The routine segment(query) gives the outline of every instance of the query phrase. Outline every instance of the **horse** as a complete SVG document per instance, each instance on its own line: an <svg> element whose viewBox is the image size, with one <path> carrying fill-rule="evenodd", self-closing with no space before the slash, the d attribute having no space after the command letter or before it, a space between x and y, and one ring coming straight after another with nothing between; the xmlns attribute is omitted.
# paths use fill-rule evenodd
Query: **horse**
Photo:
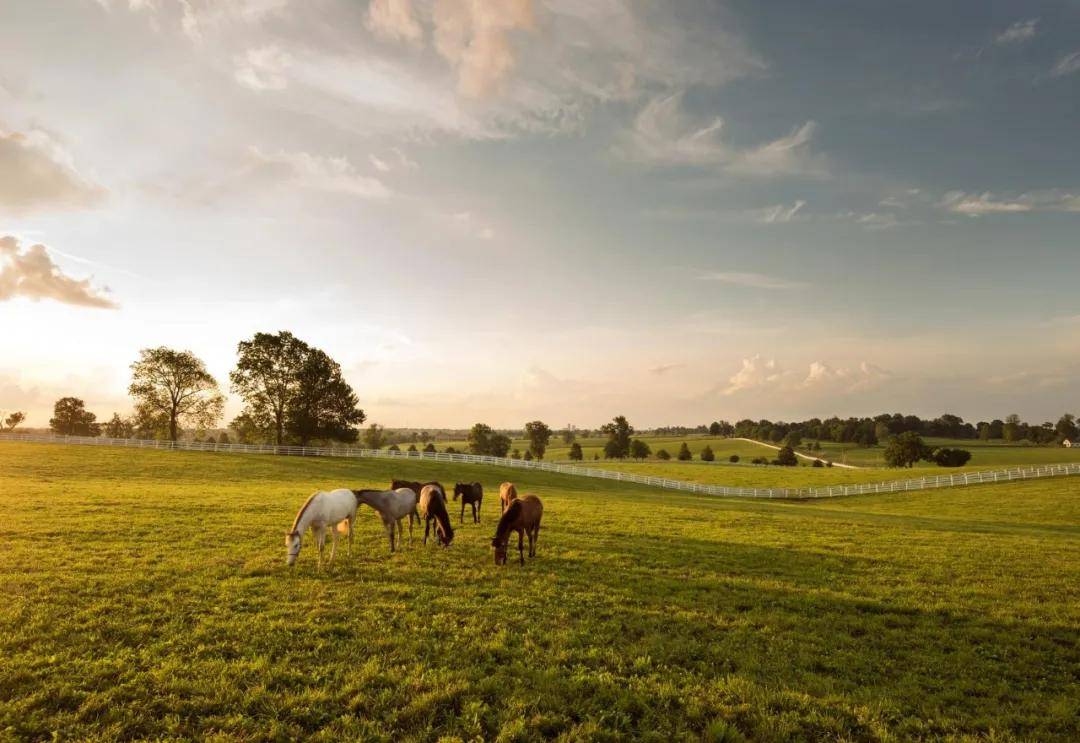
<svg viewBox="0 0 1080 743"><path fill-rule="evenodd" d="M421 515L425 521L425 533L423 543L426 544L430 532L432 520L436 522L436 535L443 547L449 547L453 541L454 533L446 506L445 494L439 488L433 485L427 485L422 489L418 508Z"/></svg>
<svg viewBox="0 0 1080 743"><path fill-rule="evenodd" d="M475 482L473 483L456 483L453 497L455 501L461 496L461 523L464 523L464 513L466 504L471 506L474 523L480 523L479 514L480 508L482 504L483 490L481 483Z"/></svg>
<svg viewBox="0 0 1080 743"><path fill-rule="evenodd" d="M416 494L418 501L422 490L425 485L433 485L438 487L442 492L445 500L445 489L441 484L436 481L431 481L423 483L415 481L408 481L393 479L389 489L396 490L400 488L409 488ZM414 510L410 515L410 529L412 526L414 517L418 526L421 521L419 513Z"/></svg>
<svg viewBox="0 0 1080 743"><path fill-rule="evenodd" d="M378 512L387 531L391 552L395 551L394 527L396 523L398 534L398 543L403 536L402 520L416 511L417 497L415 492L409 488L399 488L394 490L385 491L375 490L355 490L351 491L356 502L368 505ZM412 535L412 521L410 517L410 543Z"/></svg>
<svg viewBox="0 0 1080 743"><path fill-rule="evenodd" d="M513 483L509 482L503 482L500 486L500 500L502 512L505 513L507 509L513 500L518 499L517 491Z"/></svg>
<svg viewBox="0 0 1080 743"><path fill-rule="evenodd" d="M525 564L523 544L523 534L527 534L529 541L529 557L536 557L536 543L543 513L542 501L534 495L527 494L518 499L514 500L500 518L495 535L492 541L496 565L504 565L507 561L507 547L511 531L517 531L519 539L518 546L521 566Z"/></svg>
<svg viewBox="0 0 1080 743"><path fill-rule="evenodd" d="M328 492L318 491L310 496L297 513L291 528L286 534L287 564L293 566L301 550L304 532L311 528L318 547L318 565L321 570L327 528L330 529L333 539L329 562L333 561L336 550L337 538L337 526L346 522L350 556L353 542L353 525L358 504L349 489L336 489Z"/></svg>

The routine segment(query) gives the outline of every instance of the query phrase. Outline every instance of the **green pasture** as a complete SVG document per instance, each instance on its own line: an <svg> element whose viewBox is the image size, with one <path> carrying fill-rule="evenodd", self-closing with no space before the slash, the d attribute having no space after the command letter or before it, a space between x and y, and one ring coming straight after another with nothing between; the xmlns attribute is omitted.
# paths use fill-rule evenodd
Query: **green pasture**
<svg viewBox="0 0 1080 743"><path fill-rule="evenodd" d="M0 586L0 740L129 740L622 741L738 741L1077 740L1080 736L1080 477L814 502L778 502L712 498L593 479L464 464L148 451L0 442ZM450 550L413 542L392 556L373 511L361 510L354 552L320 574L308 546L294 571L286 569L283 534L303 500L316 488L380 486L392 478L482 481L488 490L480 526L462 525ZM526 565L493 566L489 541L495 527L497 484L511 478L546 503L537 558ZM798 467L791 477L820 474Z"/></svg>

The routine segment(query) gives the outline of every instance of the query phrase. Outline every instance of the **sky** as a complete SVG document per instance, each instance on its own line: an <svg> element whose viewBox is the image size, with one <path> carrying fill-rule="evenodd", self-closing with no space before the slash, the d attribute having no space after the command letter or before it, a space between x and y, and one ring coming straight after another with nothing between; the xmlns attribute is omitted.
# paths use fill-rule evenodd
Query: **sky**
<svg viewBox="0 0 1080 743"><path fill-rule="evenodd" d="M238 342L259 331L289 330L337 358L370 420L396 427L520 426L529 419L591 427L622 413L639 427L728 419L952 412L974 421L1015 413L1040 422L1080 406L1080 2L643 2L619 0L7 0L0 13L0 410L25 410L31 426L45 426L56 398L75 394L100 418L129 412L130 366L141 348L166 345L196 352L226 390ZM242 407L231 395L226 419Z"/></svg>

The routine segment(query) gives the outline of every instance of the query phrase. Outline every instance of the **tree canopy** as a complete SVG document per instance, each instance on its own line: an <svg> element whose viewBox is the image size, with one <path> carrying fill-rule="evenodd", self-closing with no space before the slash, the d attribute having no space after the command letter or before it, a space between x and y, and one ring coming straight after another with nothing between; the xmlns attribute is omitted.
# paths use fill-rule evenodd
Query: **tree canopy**
<svg viewBox="0 0 1080 743"><path fill-rule="evenodd" d="M625 416L618 415L611 422L601 427L600 431L608 436L608 441L604 448L605 458L622 459L630 455L631 438L635 430Z"/></svg>
<svg viewBox="0 0 1080 743"><path fill-rule="evenodd" d="M101 432L101 426L96 421L96 415L86 410L84 400L74 397L62 397L54 404L54 416L50 420L49 425L53 432L61 435L84 436L99 436Z"/></svg>
<svg viewBox="0 0 1080 743"><path fill-rule="evenodd" d="M199 428L209 428L220 418L224 404L224 399L213 376L209 374L203 361L189 351L178 351L164 347L140 350L140 358L131 365L133 374L129 394L136 400L136 416L146 428L165 429L170 440L176 441L181 425L190 425Z"/></svg>
<svg viewBox="0 0 1080 743"><path fill-rule="evenodd" d="M888 442L883 453L886 465L890 467L913 467L915 463L928 457L930 453L920 436L912 430L893 437Z"/></svg>
<svg viewBox="0 0 1080 743"><path fill-rule="evenodd" d="M242 413L257 428L271 433L276 444L283 445L289 409L299 392L301 369L312 348L287 330L275 334L258 332L249 340L241 341L237 348L238 359L236 368L230 373L231 389L246 402Z"/></svg>
<svg viewBox="0 0 1080 743"><path fill-rule="evenodd" d="M529 450L537 460L542 460L553 432L543 421L536 420L526 423L524 428L525 436L529 442Z"/></svg>

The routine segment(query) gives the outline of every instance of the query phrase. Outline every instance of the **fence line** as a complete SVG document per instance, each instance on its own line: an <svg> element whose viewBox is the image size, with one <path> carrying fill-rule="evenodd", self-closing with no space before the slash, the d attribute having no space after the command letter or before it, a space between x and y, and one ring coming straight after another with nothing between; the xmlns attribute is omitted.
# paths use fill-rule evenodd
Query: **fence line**
<svg viewBox="0 0 1080 743"><path fill-rule="evenodd" d="M125 447L145 449L267 454L287 456L315 456L357 458L402 459L493 465L620 481L668 489L718 496L781 499L813 499L877 493L909 491L1056 476L1080 474L1080 463L1016 467L1011 469L934 475L886 482L804 488L765 488L733 487L689 482L622 472L614 469L600 469L539 461L445 452L409 452L341 447L313 447L183 441L167 441L39 434L0 433L0 441L11 441Z"/></svg>

